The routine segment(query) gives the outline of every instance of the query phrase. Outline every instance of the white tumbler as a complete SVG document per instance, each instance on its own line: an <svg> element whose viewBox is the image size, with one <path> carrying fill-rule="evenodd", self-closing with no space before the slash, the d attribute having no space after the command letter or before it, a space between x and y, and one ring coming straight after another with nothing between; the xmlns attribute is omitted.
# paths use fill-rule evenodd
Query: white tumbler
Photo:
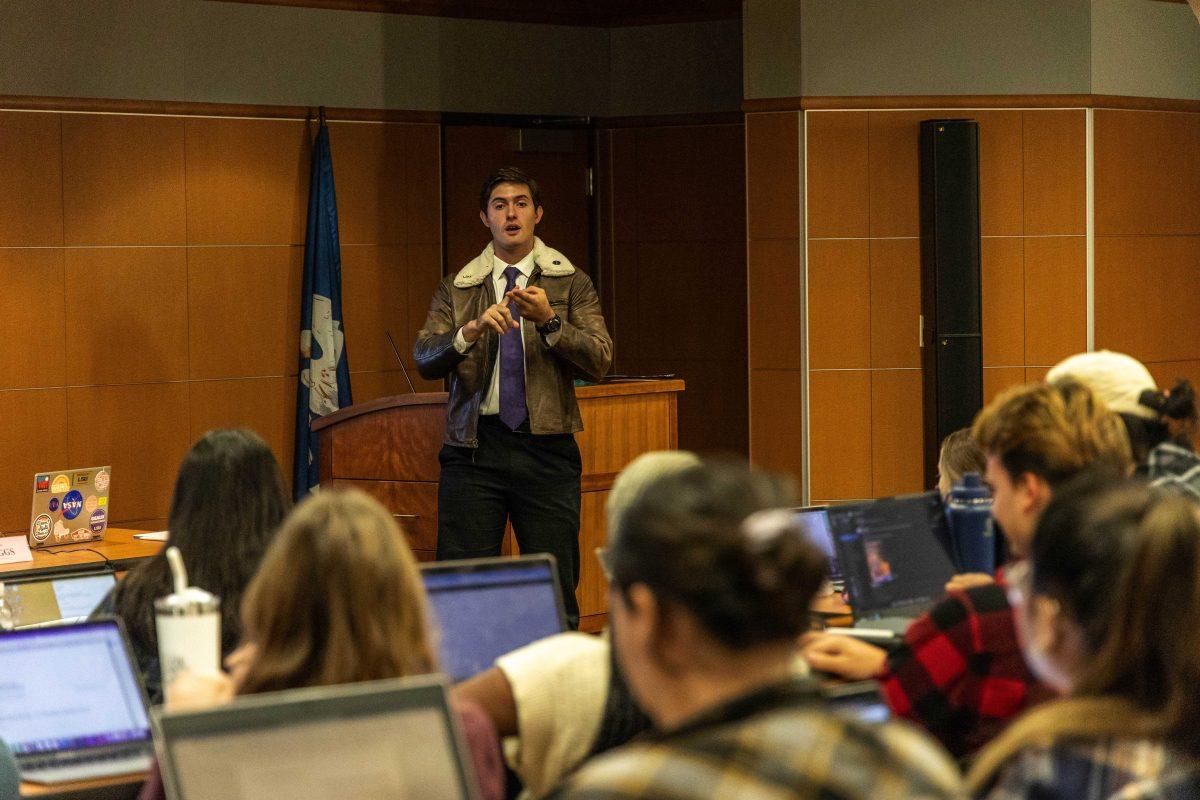
<svg viewBox="0 0 1200 800"><path fill-rule="evenodd" d="M167 551L167 558L172 572L175 592L155 601L156 624L163 691L168 692L179 675L186 671L201 674L216 675L220 668L220 599L201 588L187 585L188 581L181 554L177 548L171 546Z"/></svg>

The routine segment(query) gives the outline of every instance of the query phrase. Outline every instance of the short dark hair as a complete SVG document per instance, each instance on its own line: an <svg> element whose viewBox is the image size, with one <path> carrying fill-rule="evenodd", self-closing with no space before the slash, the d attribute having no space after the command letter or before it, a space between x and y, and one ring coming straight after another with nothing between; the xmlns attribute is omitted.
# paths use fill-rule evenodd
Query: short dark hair
<svg viewBox="0 0 1200 800"><path fill-rule="evenodd" d="M624 593L634 584L645 584L665 606L686 610L716 640L730 649L741 649L793 639L808 628L810 604L825 577L826 559L809 541L790 510L793 500L789 482L777 476L754 470L740 462L706 461L702 465L658 478L645 486L622 516L609 549L613 588ZM770 510L776 514L756 516Z"/></svg>
<svg viewBox="0 0 1200 800"><path fill-rule="evenodd" d="M505 183L522 184L528 186L531 199L536 209L541 207L540 190L536 181L530 176L518 167L508 166L496 170L488 176L481 189L479 201L481 211L486 212L492 193L496 186Z"/></svg>

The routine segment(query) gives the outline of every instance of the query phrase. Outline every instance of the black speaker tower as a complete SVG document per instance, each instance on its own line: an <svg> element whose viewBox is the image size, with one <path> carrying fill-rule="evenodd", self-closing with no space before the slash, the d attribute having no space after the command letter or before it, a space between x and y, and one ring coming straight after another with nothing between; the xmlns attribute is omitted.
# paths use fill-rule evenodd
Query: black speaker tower
<svg viewBox="0 0 1200 800"><path fill-rule="evenodd" d="M921 332L924 414L925 486L936 483L938 449L943 438L955 430L970 425L982 405L983 385L978 153L978 123L968 119L922 121L920 135L920 199L922 323Z"/></svg>

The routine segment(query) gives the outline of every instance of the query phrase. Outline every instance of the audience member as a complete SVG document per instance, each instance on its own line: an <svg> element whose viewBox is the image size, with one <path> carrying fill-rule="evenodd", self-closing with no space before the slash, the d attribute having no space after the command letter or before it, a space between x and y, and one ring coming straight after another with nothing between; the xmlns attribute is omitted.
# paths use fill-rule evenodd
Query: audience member
<svg viewBox="0 0 1200 800"><path fill-rule="evenodd" d="M393 518L378 502L357 491L326 491L301 503L283 524L246 593L242 606L242 643L225 661L230 674L213 677L185 674L173 689L170 707L202 707L226 701L235 695L400 677L437 671L437 662L428 624L427 602L415 560ZM504 797L503 770L495 732L485 713L475 704L461 698L455 704L482 796L487 800ZM143 791L142 800L163 797L157 774Z"/></svg>
<svg viewBox="0 0 1200 800"><path fill-rule="evenodd" d="M805 537L787 508L793 500L778 480L739 465L708 464L658 479L639 492L614 532L606 559L611 573L610 611L616 657L635 697L657 730L585 764L553 797L570 798L661 798L762 797L785 798L929 798L957 796L959 782L955 768L936 744L899 722L874 725L831 713L817 683L791 674L797 635L807 626L809 604L825 578L826 559Z"/></svg>
<svg viewBox="0 0 1200 800"><path fill-rule="evenodd" d="M1068 696L1028 712L981 754L969 778L977 796L1000 800L1023 798L1120 798L1124 800L1181 800L1200 797L1200 631L1194 623L1200 616L1200 519L1189 500L1131 481L1117 487L1094 481L1058 492L1038 524L1026 562L1010 573L1009 591L1027 660L1041 678Z"/></svg>
<svg viewBox="0 0 1200 800"><path fill-rule="evenodd" d="M960 481L965 474L970 473L984 474L986 466L985 455L972 435L970 427L954 431L944 439L939 450L938 469L938 483L937 488L943 498L947 497L954 485Z"/></svg>
<svg viewBox="0 0 1200 800"><path fill-rule="evenodd" d="M1014 716L1054 694L1031 673L1019 649L1003 571L999 571L995 582L954 591L908 627L901 646L891 653L845 636L827 634L810 636L803 651L812 667L853 679L879 677L894 713L922 724L956 756L967 757L996 736ZM1092 465L1125 475L1132 467L1128 438L1119 418L1083 384L1068 379L1055 382L1015 387L1001 394L978 415L972 433L986 454L985 480L993 493L993 517L1000 526L1014 558L1024 559L1037 521L1057 488Z"/></svg>
<svg viewBox="0 0 1200 800"><path fill-rule="evenodd" d="M227 656L236 646L241 634L239 611L240 600L278 526L292 504L273 454L260 436L246 429L208 431L186 454L178 472L168 519L168 546L179 547L191 583L221 598L221 656ZM160 704L163 695L153 601L173 592L173 582L164 551L130 571L99 604L92 617L116 615L124 622L151 703Z"/></svg>
<svg viewBox="0 0 1200 800"><path fill-rule="evenodd" d="M609 637L570 632L543 639L497 659L496 666L455 687L455 695L473 698L488 712L505 742L505 756L529 795L537 798L556 786L584 760L622 744L649 726L649 721L633 699L613 658ZM699 465L699 457L687 451L661 451L642 454L629 463L615 480L606 500L607 531L615 531L624 510L650 480Z"/></svg>
<svg viewBox="0 0 1200 800"><path fill-rule="evenodd" d="M1098 351L1069 357L1050 370L1047 380L1069 377L1088 385L1111 409L1119 414L1126 427L1138 472L1155 483L1200 501L1200 458L1193 447L1198 422L1194 391L1189 381L1181 378L1169 392L1161 392L1147 368L1140 362L1127 355L1110 351Z"/></svg>

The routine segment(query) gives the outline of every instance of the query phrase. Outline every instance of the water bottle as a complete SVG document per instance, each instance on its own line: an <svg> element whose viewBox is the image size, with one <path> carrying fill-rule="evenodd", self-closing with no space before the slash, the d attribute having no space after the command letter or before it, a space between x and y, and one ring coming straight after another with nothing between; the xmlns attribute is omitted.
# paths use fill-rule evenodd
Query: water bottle
<svg viewBox="0 0 1200 800"><path fill-rule="evenodd" d="M992 501L989 490L983 485L980 474L972 472L964 475L953 487L946 500L946 509L951 536L960 572L994 574L996 563L995 533L991 515Z"/></svg>
<svg viewBox="0 0 1200 800"><path fill-rule="evenodd" d="M199 587L189 586L185 567L178 547L169 547L166 554L173 578L174 592L155 601L156 625L163 688L167 693L178 676L185 670L200 674L218 674L220 666L220 599Z"/></svg>

